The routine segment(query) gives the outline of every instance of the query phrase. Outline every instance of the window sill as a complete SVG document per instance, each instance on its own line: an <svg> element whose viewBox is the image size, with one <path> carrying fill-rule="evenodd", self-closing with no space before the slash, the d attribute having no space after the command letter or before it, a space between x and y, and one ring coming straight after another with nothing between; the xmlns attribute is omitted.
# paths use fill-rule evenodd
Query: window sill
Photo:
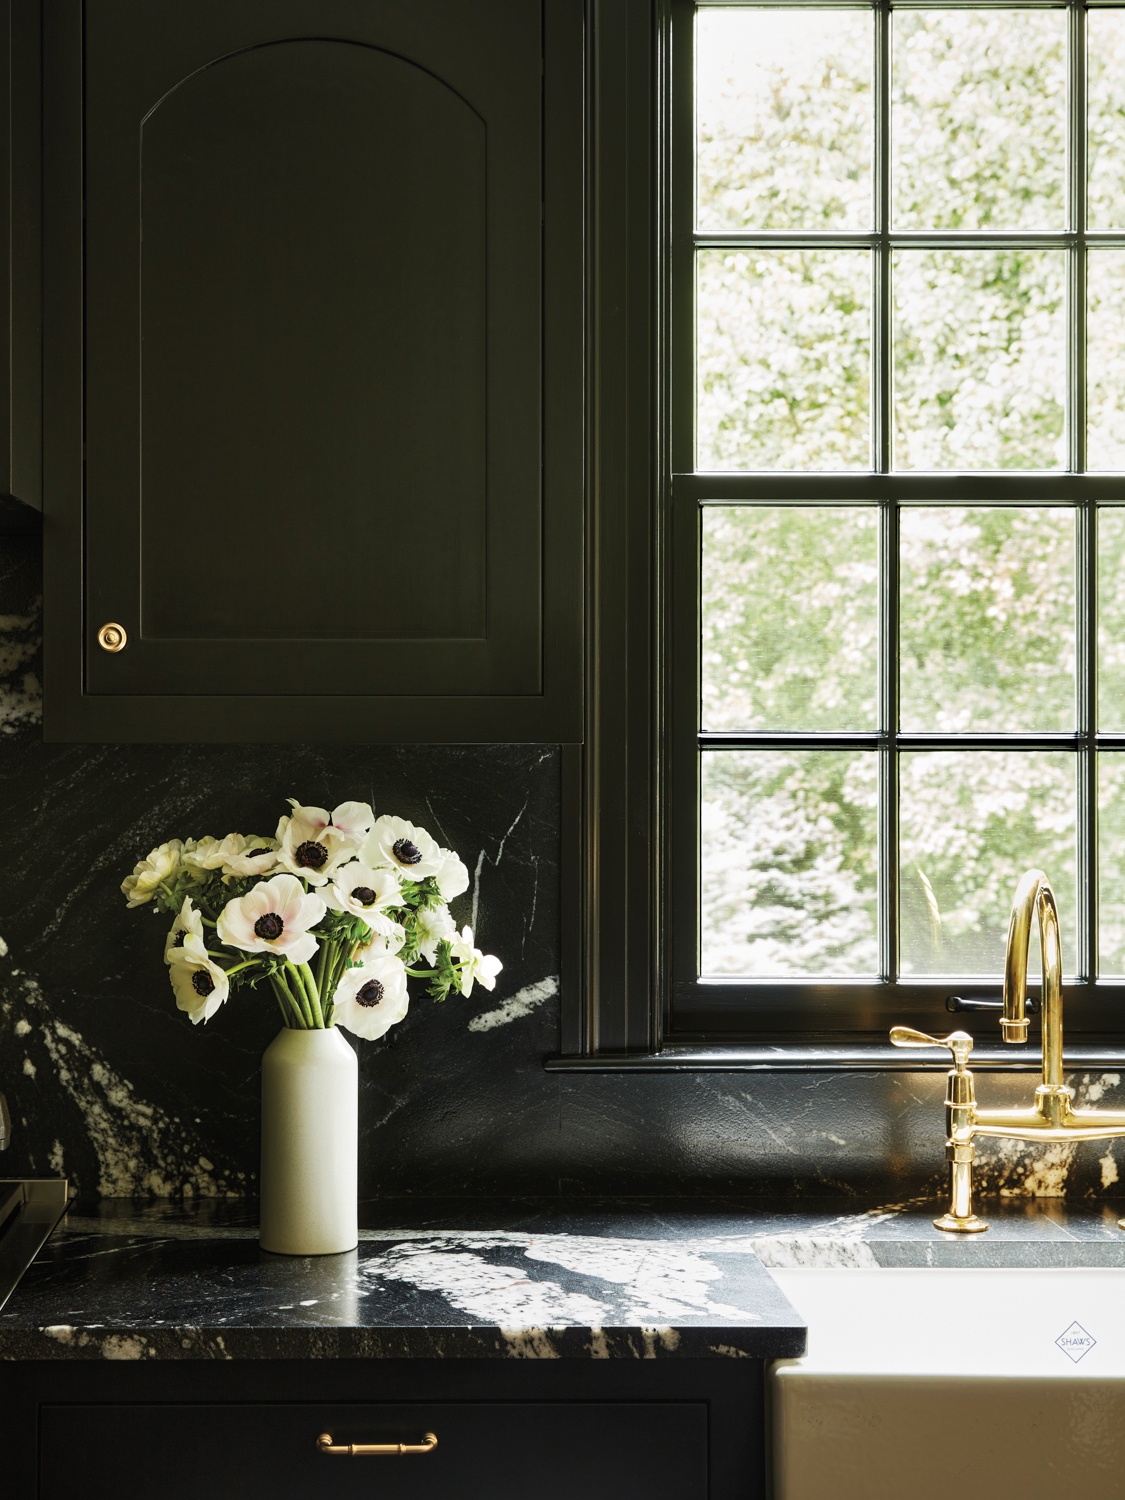
<svg viewBox="0 0 1125 1500"><path fill-rule="evenodd" d="M743 1072L791 1071L798 1072L948 1072L951 1058L945 1049L912 1049L908 1052L886 1045L825 1046L791 1045L708 1048L669 1047L657 1053L624 1053L583 1056L574 1055L547 1057L544 1070L557 1073L626 1072L691 1072L704 1071ZM1039 1047L981 1047L976 1048L969 1059L972 1072L1040 1072L1042 1064ZM1064 1052L1064 1067L1068 1072L1110 1068L1125 1070L1125 1046L1118 1044L1069 1046Z"/></svg>

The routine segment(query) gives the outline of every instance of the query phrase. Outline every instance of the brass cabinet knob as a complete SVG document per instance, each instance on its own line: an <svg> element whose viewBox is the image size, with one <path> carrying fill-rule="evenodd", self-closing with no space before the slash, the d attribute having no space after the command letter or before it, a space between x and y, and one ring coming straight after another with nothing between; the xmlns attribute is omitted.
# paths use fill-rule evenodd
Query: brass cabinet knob
<svg viewBox="0 0 1125 1500"><path fill-rule="evenodd" d="M116 653L124 649L128 639L126 629L121 625L114 622L109 622L102 625L98 632L97 639L100 646L107 652Z"/></svg>

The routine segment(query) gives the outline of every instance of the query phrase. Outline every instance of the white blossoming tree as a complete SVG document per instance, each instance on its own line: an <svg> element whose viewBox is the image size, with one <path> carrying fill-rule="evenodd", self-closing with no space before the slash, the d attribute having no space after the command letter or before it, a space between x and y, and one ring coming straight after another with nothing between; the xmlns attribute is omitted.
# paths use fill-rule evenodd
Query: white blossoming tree
<svg viewBox="0 0 1125 1500"><path fill-rule="evenodd" d="M701 877L702 969L715 975L876 973L876 753L868 751L728 751L703 755ZM872 731L877 714L877 517L860 510L710 507L703 516L702 726L707 730ZM1074 718L1075 515L1062 507L905 511L900 543L900 693L903 730L1068 730ZM699 469L864 471L870 462L871 272L864 251L737 248L701 250L697 281ZM1053 250L902 251L892 270L894 463L900 468L1040 469L1060 466L1065 368L1063 256ZM823 12L765 57L763 12L701 11L698 224L709 231L867 229L871 178L871 23L861 12ZM900 228L985 229L1063 220L1065 43L1027 12L894 12L895 225ZM999 973L1013 884L1030 864L1050 871L1066 932L1075 932L1075 758L1059 752L905 753L899 761L899 903L903 973ZM1091 257L1088 440L1092 468L1125 468L1125 255ZM1123 200L1125 27L1106 18L1089 59L1090 214L1094 225ZM1125 514L1104 510L1099 521L1099 704L1103 729L1125 730ZM1125 975L1125 755L1099 756L1100 932L1103 972Z"/></svg>

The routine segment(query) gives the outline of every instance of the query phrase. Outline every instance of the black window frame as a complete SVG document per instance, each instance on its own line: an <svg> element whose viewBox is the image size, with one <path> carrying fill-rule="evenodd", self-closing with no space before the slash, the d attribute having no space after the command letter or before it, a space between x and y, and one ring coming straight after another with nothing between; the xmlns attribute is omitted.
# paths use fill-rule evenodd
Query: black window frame
<svg viewBox="0 0 1125 1500"><path fill-rule="evenodd" d="M1075 506L1088 564L1078 579L1080 628L1092 629L1096 589L1090 540L1099 504L1125 500L1120 476L1064 473L1028 476L891 474L814 475L726 473L700 476L683 462L692 394L673 390L695 345L690 287L694 252L693 69L689 46L697 0L589 0L587 45L587 728L585 744L564 751L563 1055L546 1063L551 1070L838 1069L946 1069L945 1056L898 1052L886 1045L889 1026L904 1023L939 1035L960 1026L979 1038L973 1065L996 1071L1037 1069L1037 1037L1025 1048L1003 1048L993 1013L948 1014L949 993L998 999L999 981L702 981L694 974L698 907L698 770L701 745L870 745L885 762L895 749L942 745L943 737L923 735L701 736L698 724L698 571L700 502L785 503L872 503L881 509L884 559L897 557L896 522L900 503L1061 503ZM1066 986L1068 1057L1077 1067L1125 1064L1125 982L1083 978ZM1088 710L1095 691L1093 652L1087 652L1075 735L957 736L957 748L1067 748L1089 767L1099 749L1125 749L1125 736L1092 734ZM1093 972L1096 798L1089 798L1090 815L1079 833L1079 870L1089 892L1081 934L1082 976ZM895 721L894 642L883 641L880 725ZM882 567L887 619L894 621L895 568ZM886 798L880 839L895 836L893 799ZM1091 7L1064 0L1074 28ZM890 12L888 0L856 5L845 8ZM823 0L788 0L789 5L826 8Z"/></svg>

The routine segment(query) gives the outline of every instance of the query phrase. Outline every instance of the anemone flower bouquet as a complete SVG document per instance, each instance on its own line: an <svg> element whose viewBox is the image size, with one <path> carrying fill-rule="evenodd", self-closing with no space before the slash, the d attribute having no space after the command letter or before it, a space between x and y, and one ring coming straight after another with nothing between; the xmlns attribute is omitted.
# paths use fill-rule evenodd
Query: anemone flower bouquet
<svg viewBox="0 0 1125 1500"><path fill-rule="evenodd" d="M274 838L233 833L224 838L174 839L152 850L121 884L130 909L153 902L153 909L174 914L163 951L177 1005L196 1023L208 1021L235 990L262 988L273 993L287 1028L315 1031L339 1025L366 1039L376 1039L408 1014L408 976L426 980L429 996L441 1002L453 991L468 997L476 981L491 991L502 962L476 949L471 928L456 929L446 902L468 889L468 871L456 853L439 846L426 831L390 814L375 818L369 804L347 801L330 812L290 800L292 813L281 817Z"/></svg>

